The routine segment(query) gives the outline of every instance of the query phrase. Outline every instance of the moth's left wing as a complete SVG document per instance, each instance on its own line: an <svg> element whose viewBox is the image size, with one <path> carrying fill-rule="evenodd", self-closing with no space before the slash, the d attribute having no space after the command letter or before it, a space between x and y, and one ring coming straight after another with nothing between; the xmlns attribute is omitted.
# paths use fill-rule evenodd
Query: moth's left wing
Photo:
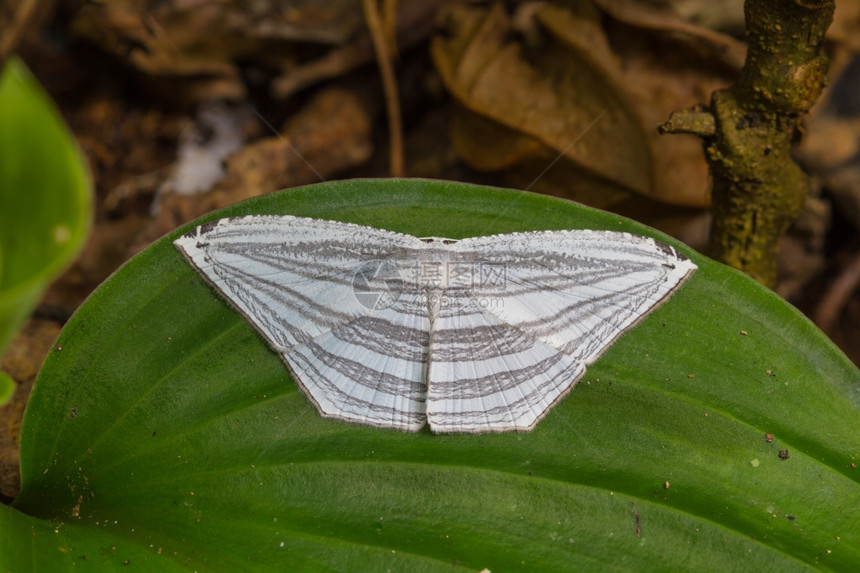
<svg viewBox="0 0 860 573"><path fill-rule="evenodd" d="M322 415L377 426L416 431L425 424L426 360L429 323L424 293L413 283L399 281L400 266L414 264L413 250L425 245L415 237L352 224L298 217L262 215L224 219L198 227L174 242L188 260L227 301L246 317L285 360L296 380Z"/></svg>

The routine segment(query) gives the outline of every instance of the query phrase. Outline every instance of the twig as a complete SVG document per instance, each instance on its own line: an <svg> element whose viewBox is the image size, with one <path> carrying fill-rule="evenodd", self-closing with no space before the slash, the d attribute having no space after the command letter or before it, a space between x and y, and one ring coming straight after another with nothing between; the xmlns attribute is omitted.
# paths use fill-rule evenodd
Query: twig
<svg viewBox="0 0 860 573"><path fill-rule="evenodd" d="M660 130L666 133L694 133L703 139L713 178L712 206L713 220L709 248L711 256L745 272L768 286L774 286L779 239L798 214L808 193L809 178L792 159L790 151L800 134L800 122L818 97L825 83L828 61L822 49L825 33L833 17L834 0L746 0L745 11L749 51L738 81L728 89L714 92L709 107L689 110L673 117Z"/></svg>
<svg viewBox="0 0 860 573"><path fill-rule="evenodd" d="M860 282L860 254L857 254L843 270L838 277L831 285L823 296L814 313L814 321L819 328L829 335L833 333L836 324L847 302Z"/></svg>
<svg viewBox="0 0 860 573"><path fill-rule="evenodd" d="M8 57L12 54L22 39L30 30L37 17L40 0L22 0L15 11L9 23L8 27L0 37L0 69L2 69L3 65ZM52 7L49 5L43 7L43 11Z"/></svg>
<svg viewBox="0 0 860 573"><path fill-rule="evenodd" d="M392 177L402 177L404 173L404 157L401 114L396 80L394 74L391 54L382 23L377 0L363 0L363 4L365 16L376 54L385 96L389 127L390 151L390 168Z"/></svg>

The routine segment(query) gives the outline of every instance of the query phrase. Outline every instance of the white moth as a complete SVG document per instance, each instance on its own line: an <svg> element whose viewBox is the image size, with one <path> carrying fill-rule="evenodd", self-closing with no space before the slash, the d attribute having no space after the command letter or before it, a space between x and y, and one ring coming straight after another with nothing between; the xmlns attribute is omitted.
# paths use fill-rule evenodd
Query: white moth
<svg viewBox="0 0 860 573"><path fill-rule="evenodd" d="M197 227L174 243L209 283L254 326L285 361L295 380L323 416L379 427L419 431L427 422L435 433L529 430L574 387L589 366L620 336L666 300L697 267L674 248L650 238L620 232L579 230L525 232L454 240L412 236L353 224L299 217L263 215L224 219Z"/></svg>

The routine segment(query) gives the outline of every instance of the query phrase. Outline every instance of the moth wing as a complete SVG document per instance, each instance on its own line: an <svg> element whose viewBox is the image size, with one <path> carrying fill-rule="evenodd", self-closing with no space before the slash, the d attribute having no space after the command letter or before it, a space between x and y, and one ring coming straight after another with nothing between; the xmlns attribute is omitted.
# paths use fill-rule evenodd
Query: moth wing
<svg viewBox="0 0 860 573"><path fill-rule="evenodd" d="M429 319L421 291L408 278L407 268L415 258L412 253L424 244L414 237L358 225L298 217L262 215L224 219L198 227L176 240L174 244L215 290L248 319L274 349L284 358L300 387L310 397L322 415L373 425L415 431L425 424L426 371Z"/></svg>
<svg viewBox="0 0 860 573"><path fill-rule="evenodd" d="M673 294L697 267L686 257L672 247L652 238L620 232L589 230L568 230L519 233L466 239L452 246L478 262L470 292L471 298L501 321L586 364L591 364L621 335L647 316Z"/></svg>
<svg viewBox="0 0 860 573"><path fill-rule="evenodd" d="M520 330L470 302L468 295L459 296L456 292L446 292L444 301L434 319L431 337L428 379L427 416L432 430L438 433L461 432L496 432L512 430L530 430L572 387L574 383L585 371L584 364Z"/></svg>
<svg viewBox="0 0 860 573"><path fill-rule="evenodd" d="M439 296L443 302L432 321L428 390L428 420L436 432L480 432L532 428L557 401L561 399L584 374L586 366L595 361L614 341L665 301L697 267L672 247L646 237L607 231L573 230L507 234L463 240L450 246L462 268L456 287L450 287Z"/></svg>

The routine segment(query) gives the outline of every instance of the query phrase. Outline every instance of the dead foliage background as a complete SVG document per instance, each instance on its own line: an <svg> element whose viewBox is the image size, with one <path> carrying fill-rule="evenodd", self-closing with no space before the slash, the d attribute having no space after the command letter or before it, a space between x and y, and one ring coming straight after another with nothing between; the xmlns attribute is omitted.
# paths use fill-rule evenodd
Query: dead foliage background
<svg viewBox="0 0 860 573"><path fill-rule="evenodd" d="M89 293L122 263L164 233L212 209L275 190L337 178L382 177L401 171L407 176L460 180L524 189L571 199L640 220L703 250L709 226L710 179L700 140L692 135L659 136L657 128L674 111L709 101L711 93L734 82L746 53L742 0L617 0L500 2L423 0L274 0L259 2L65 2L14 0L0 3L0 58L14 52L21 56L57 104L89 160L97 188L96 224L83 255L46 295L39 310L3 358L2 368L20 385L13 399L2 411L0 496L17 480L17 432L31 382L61 326ZM813 194L780 246L777 292L812 317L856 363L860 358L860 3L840 2L824 46L831 58L830 85L808 118L795 156L813 177Z"/></svg>

